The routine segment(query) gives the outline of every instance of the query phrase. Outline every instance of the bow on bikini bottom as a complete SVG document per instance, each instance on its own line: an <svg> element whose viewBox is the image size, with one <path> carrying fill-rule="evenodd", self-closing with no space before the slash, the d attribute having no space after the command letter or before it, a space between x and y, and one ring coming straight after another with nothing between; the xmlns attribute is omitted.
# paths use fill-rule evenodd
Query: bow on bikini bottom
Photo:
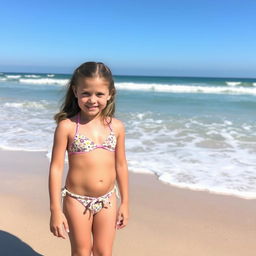
<svg viewBox="0 0 256 256"><path fill-rule="evenodd" d="M85 209L84 213L88 210L90 210L93 214L93 215L100 211L103 208L107 208L109 205L111 208L111 202L109 202L109 199L114 192L116 192L116 196L119 197L117 188L115 185L114 188L109 192L102 196L98 197L93 197L78 195L68 191L66 187L63 188L61 194L63 199L66 195L67 195L74 198L84 205Z"/></svg>

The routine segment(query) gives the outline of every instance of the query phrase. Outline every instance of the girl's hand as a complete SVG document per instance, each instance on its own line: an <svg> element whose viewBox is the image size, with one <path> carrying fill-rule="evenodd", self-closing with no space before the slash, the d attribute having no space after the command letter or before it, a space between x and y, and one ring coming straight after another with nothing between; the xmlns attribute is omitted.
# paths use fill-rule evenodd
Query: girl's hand
<svg viewBox="0 0 256 256"><path fill-rule="evenodd" d="M67 233L68 231L69 233L69 229L66 217L65 216L62 211L57 211L59 212L53 212L51 213L50 224L50 229L53 234L54 235L58 237L62 237L64 239L66 238L66 234L65 236L64 233L63 226Z"/></svg>
<svg viewBox="0 0 256 256"><path fill-rule="evenodd" d="M121 229L123 228L127 225L128 221L128 206L125 204L121 204L118 211L117 216L116 227L117 229Z"/></svg>

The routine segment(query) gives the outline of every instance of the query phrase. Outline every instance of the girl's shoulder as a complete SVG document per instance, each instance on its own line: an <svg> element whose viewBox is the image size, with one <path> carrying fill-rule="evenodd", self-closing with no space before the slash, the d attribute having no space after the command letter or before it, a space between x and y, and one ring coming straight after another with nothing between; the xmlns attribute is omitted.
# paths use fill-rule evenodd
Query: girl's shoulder
<svg viewBox="0 0 256 256"><path fill-rule="evenodd" d="M118 134L122 132L124 132L125 128L125 127L122 121L118 119L114 118L112 118L110 124L115 133Z"/></svg>
<svg viewBox="0 0 256 256"><path fill-rule="evenodd" d="M60 121L57 125L62 127L66 127L66 128L70 126L74 123L74 122L73 118L74 120L73 116L72 118L67 118Z"/></svg>
<svg viewBox="0 0 256 256"><path fill-rule="evenodd" d="M73 129L76 124L76 120L75 117L70 117L72 118L67 118L63 120L60 121L57 125L57 129L59 130L66 131L67 133L71 130Z"/></svg>

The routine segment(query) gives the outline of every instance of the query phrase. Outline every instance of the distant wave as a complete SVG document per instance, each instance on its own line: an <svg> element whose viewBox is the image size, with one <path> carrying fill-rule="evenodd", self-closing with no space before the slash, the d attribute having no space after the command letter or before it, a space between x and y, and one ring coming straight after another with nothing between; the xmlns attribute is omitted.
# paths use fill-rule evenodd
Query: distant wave
<svg viewBox="0 0 256 256"><path fill-rule="evenodd" d="M38 75L25 75L25 77L32 78L38 78L42 76Z"/></svg>
<svg viewBox="0 0 256 256"><path fill-rule="evenodd" d="M160 92L181 93L200 93L221 94L251 94L256 95L256 88L249 87L239 87L217 86L199 86L181 85L177 85L153 84L149 84L127 83L116 83L116 87L119 89L132 90L136 90L155 91Z"/></svg>
<svg viewBox="0 0 256 256"><path fill-rule="evenodd" d="M188 83L180 84L172 83L174 84L149 83L127 82L116 82L116 87L121 90L144 91L151 91L171 93L196 93L219 94L245 94L256 95L256 82L248 82L234 81L226 81L219 85L211 85L203 83L192 84ZM29 84L52 85L58 85L63 86L67 85L70 80L65 77L56 78L54 74L41 75L33 74L27 74L25 75L7 75L0 77L0 81L9 81Z"/></svg>
<svg viewBox="0 0 256 256"><path fill-rule="evenodd" d="M229 86L236 86L241 85L242 82L234 82L230 81L229 83L227 80L226 84Z"/></svg>
<svg viewBox="0 0 256 256"><path fill-rule="evenodd" d="M67 84L69 80L67 79L61 79L45 78L42 78L38 79L20 79L18 80L22 83L33 84L52 84L65 85Z"/></svg>
<svg viewBox="0 0 256 256"><path fill-rule="evenodd" d="M36 109L45 109L46 107L47 102L46 101L36 102L31 101L27 101L25 102L7 102L3 104L4 107L13 108L19 108L17 109L21 108Z"/></svg>
<svg viewBox="0 0 256 256"><path fill-rule="evenodd" d="M18 79L22 76L20 75L6 75L7 78L12 79Z"/></svg>

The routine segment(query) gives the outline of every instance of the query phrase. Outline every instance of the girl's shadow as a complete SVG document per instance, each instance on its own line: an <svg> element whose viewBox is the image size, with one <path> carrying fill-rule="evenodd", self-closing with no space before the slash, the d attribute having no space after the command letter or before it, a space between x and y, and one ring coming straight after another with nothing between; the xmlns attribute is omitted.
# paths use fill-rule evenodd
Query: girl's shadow
<svg viewBox="0 0 256 256"><path fill-rule="evenodd" d="M0 230L0 255L7 256L43 256L32 249L29 245L25 243L21 240L15 236L7 232Z"/></svg>

